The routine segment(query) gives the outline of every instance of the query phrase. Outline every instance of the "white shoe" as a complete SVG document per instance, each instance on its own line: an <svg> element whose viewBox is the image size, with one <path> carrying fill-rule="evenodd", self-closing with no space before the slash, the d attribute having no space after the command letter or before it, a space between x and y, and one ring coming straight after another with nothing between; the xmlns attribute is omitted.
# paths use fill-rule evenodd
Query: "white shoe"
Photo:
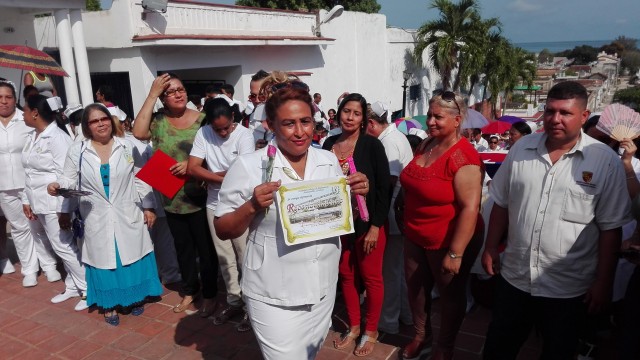
<svg viewBox="0 0 640 360"><path fill-rule="evenodd" d="M22 284L23 284L23 287L33 287L37 285L37 273L33 273L24 276Z"/></svg>
<svg viewBox="0 0 640 360"><path fill-rule="evenodd" d="M66 291L62 293L55 296L51 299L51 302L55 304L63 302L74 297L79 297L80 295L78 292L74 291L64 290Z"/></svg>
<svg viewBox="0 0 640 360"><path fill-rule="evenodd" d="M81 311L86 309L89 307L86 301L86 297L82 297L80 301L78 302L74 308L75 311Z"/></svg>
<svg viewBox="0 0 640 360"><path fill-rule="evenodd" d="M48 281L49 283L59 281L61 280L61 275L58 271L54 269L55 270L45 271L45 274Z"/></svg>
<svg viewBox="0 0 640 360"><path fill-rule="evenodd" d="M0 260L0 273L5 274L10 274L15 272L15 269L11 262L9 258L5 258Z"/></svg>

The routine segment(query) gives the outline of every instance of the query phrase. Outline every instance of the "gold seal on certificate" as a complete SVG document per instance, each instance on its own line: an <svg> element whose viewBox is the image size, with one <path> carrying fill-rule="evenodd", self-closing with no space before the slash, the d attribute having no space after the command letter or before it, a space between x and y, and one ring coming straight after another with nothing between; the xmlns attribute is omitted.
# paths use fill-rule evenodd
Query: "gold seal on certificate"
<svg viewBox="0 0 640 360"><path fill-rule="evenodd" d="M321 180L301 181L281 185L276 194L282 229L285 236L287 245L292 245L353 233L354 229L351 206L350 189L344 177L339 177Z"/></svg>

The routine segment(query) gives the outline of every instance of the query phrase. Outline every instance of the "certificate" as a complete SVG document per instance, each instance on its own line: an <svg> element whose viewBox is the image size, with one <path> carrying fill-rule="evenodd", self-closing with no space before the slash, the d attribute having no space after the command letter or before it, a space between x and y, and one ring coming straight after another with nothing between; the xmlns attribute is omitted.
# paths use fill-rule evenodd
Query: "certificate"
<svg viewBox="0 0 640 360"><path fill-rule="evenodd" d="M338 177L321 180L305 181L283 184L276 193L280 221L287 246L353 233L354 229L352 214L350 190L345 177Z"/></svg>

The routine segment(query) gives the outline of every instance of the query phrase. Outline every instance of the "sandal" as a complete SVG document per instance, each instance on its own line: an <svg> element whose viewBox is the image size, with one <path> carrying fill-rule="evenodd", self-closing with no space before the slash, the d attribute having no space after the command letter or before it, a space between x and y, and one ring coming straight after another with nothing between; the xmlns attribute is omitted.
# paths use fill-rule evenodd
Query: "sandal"
<svg viewBox="0 0 640 360"><path fill-rule="evenodd" d="M366 333L362 335L355 350L354 350L353 354L358 357L364 357L369 355L373 352L374 348L374 345L378 342L377 338L379 334L377 331L374 338L374 336L367 335ZM364 352L361 352L367 343L371 344L368 351Z"/></svg>
<svg viewBox="0 0 640 360"><path fill-rule="evenodd" d="M251 323L247 313L245 311L243 318L240 322L236 327L236 330L239 332L246 332L250 330L251 330Z"/></svg>
<svg viewBox="0 0 640 360"><path fill-rule="evenodd" d="M107 315L107 313L104 314L104 318L106 323L113 326L118 326L119 324L119 316L116 312L112 312L112 315Z"/></svg>
<svg viewBox="0 0 640 360"><path fill-rule="evenodd" d="M135 316L139 316L143 314L144 312L144 306L136 306L138 307L133 307L131 310L131 315Z"/></svg>
<svg viewBox="0 0 640 360"><path fill-rule="evenodd" d="M214 317L213 322L214 325L221 325L225 323L230 319L238 315L243 313L243 309L242 306L229 306L227 307L221 311Z"/></svg>
<svg viewBox="0 0 640 360"><path fill-rule="evenodd" d="M185 296L179 304L172 308L174 313L179 313L183 312L187 309L188 309L190 305L194 302L194 297L192 296Z"/></svg>
<svg viewBox="0 0 640 360"><path fill-rule="evenodd" d="M406 346L405 346L402 352L402 359L407 360L419 359L425 355L430 353L432 348L431 340L423 341L414 340Z"/></svg>
<svg viewBox="0 0 640 360"><path fill-rule="evenodd" d="M334 348L339 349L344 349L353 344L360 335L359 333L355 333L353 332L349 329L347 332L340 336L339 340L334 340L333 342Z"/></svg>

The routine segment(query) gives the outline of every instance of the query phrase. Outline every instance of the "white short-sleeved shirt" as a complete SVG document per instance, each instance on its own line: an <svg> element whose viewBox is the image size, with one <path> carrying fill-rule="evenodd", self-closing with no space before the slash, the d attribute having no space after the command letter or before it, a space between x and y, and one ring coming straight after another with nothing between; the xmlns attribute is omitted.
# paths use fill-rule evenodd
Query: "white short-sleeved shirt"
<svg viewBox="0 0 640 360"><path fill-rule="evenodd" d="M579 142L553 165L550 160L545 144L547 134L534 134L526 136L516 143L491 182L490 193L496 204L508 210L509 221L507 246L502 260L501 275L513 286L532 295L556 298L568 298L583 295L595 279L596 267L598 263L598 245L600 230L611 230L622 226L630 220L630 200L626 188L625 175L620 159L611 148L582 133Z"/></svg>
<svg viewBox="0 0 640 360"><path fill-rule="evenodd" d="M277 214L275 202L270 208L268 213L262 212L256 215L249 227L249 235L242 268L241 288L244 295L256 300L279 306L295 306L316 304L333 289L338 278L338 264L340 256L340 241L337 237L291 246L286 245ZM267 147L250 154L240 156L227 172L219 194L219 203L214 214L218 217L234 211L251 198L255 187L263 182L263 170L267 162ZM314 180L339 177L343 174L334 154L325 150L309 147L304 180ZM272 181L281 180L283 185L297 181L284 174L283 167L293 168L278 150L274 163Z"/></svg>
<svg viewBox="0 0 640 360"><path fill-rule="evenodd" d="M35 130L30 133L22 153L22 165L25 171L25 187L23 199L23 204L29 204L34 214L49 214L61 211L63 198L49 195L47 191L48 184L55 182L62 174L68 149L73 141L69 135L59 128L56 122L52 122L37 137Z"/></svg>
<svg viewBox="0 0 640 360"><path fill-rule="evenodd" d="M398 177L403 169L408 165L413 158L413 152L409 142L404 134L397 130L396 124L391 123L378 137L384 147L389 163L390 175ZM401 183L397 181L394 188L391 200L391 204L388 218L390 235L398 235L400 232L395 219L394 202L401 188Z"/></svg>
<svg viewBox="0 0 640 360"><path fill-rule="evenodd" d="M222 138L214 132L211 126L204 126L199 129L195 137L190 155L205 160L209 171L214 172L218 172L227 171L233 162L238 156L254 152L255 150L254 139L251 131L237 123L235 130L231 132L228 138ZM214 210L218 202L218 194L221 185L220 183L208 182L208 189L207 208Z"/></svg>
<svg viewBox="0 0 640 360"><path fill-rule="evenodd" d="M0 123L0 168L3 174L0 177L0 191L14 190L24 188L25 180L25 175L21 160L23 149L27 140L28 134L34 130L28 127L24 122L23 117L23 111L16 109L13 117L8 123L6 127Z"/></svg>

